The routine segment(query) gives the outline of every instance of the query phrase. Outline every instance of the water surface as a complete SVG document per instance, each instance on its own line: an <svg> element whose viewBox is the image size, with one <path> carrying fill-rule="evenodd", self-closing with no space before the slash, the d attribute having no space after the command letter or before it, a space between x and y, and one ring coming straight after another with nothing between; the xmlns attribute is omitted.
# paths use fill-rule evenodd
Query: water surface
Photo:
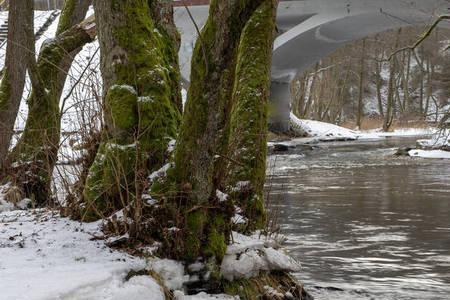
<svg viewBox="0 0 450 300"><path fill-rule="evenodd" d="M450 160L431 160L392 156L397 146L414 145L415 138L391 138L381 141L327 143L318 145L318 149L311 151L292 150L284 155L274 155L270 156L271 176L268 184L270 208L278 214L283 234L288 236L287 250L302 262L303 271L297 275L317 299L450 299Z"/></svg>

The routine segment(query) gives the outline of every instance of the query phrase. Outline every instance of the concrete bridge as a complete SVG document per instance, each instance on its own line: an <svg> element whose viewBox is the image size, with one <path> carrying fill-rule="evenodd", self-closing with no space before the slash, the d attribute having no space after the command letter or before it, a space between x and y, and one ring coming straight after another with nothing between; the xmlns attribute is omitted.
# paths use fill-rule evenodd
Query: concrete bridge
<svg viewBox="0 0 450 300"><path fill-rule="evenodd" d="M429 24L440 14L447 13L450 6L450 0L284 0L280 1L277 18L279 34L275 42L272 69L272 83L271 100L273 107L273 113L271 123L271 129L277 131L285 131L289 130L290 100L290 83L297 74L305 70L329 54L348 43L365 37L369 35L400 27ZM182 34L182 44L180 54L180 60L183 77L189 78L192 49L197 37L196 31L184 8L180 7L176 10L176 22ZM189 9L200 28L206 20L208 13L208 6L194 6Z"/></svg>
<svg viewBox="0 0 450 300"><path fill-rule="evenodd" d="M287 131L289 127L290 103L290 83L296 75L314 64L324 57L348 43L365 37L369 35L400 27L428 24L440 14L447 13L450 6L450 0L280 0L278 11L278 36L275 41L272 68L272 79L271 100L273 107L272 112L271 129L277 131ZM188 5L196 23L201 28L207 19L209 0L174 0L175 7L175 19L182 36L182 42L180 52L180 62L183 78L187 81L190 75L190 63L193 47L197 38L197 31L184 6ZM63 0L35 0L37 5L42 8L54 9L61 7Z"/></svg>

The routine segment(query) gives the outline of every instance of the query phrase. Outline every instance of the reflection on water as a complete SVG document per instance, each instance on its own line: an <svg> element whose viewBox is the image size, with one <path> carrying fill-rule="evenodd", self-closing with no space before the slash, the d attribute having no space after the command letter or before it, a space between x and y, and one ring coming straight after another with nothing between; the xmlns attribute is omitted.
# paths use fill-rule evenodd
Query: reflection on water
<svg viewBox="0 0 450 300"><path fill-rule="evenodd" d="M303 272L297 274L317 299L450 299L450 160L426 160L392 156L396 147L415 143L412 138L393 138L379 142L353 142L321 144L317 150L304 152L293 150L285 155L270 156L270 173L271 209L279 211L279 220L283 233L289 237L287 249L303 263Z"/></svg>

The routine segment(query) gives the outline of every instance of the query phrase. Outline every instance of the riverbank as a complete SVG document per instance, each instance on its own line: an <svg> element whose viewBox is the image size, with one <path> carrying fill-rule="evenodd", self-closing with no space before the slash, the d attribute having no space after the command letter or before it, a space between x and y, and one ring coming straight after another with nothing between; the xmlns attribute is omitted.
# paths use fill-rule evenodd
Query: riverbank
<svg viewBox="0 0 450 300"><path fill-rule="evenodd" d="M178 300L201 299L238 299L240 297L222 294L209 294L199 291L193 295L187 295L187 286L196 284L206 266L200 261L187 266L179 261L160 259L153 255L158 246L133 249L134 255L115 247L127 241L127 236L117 237L108 237L102 232L103 221L88 223L77 222L63 217L56 211L46 209L12 210L10 206L5 207L0 200L0 257L7 258L0 261L0 298L12 300L26 299L31 300L90 300L94 299L113 300L131 299L136 300L155 300L174 299ZM266 272L300 271L300 263L280 251L280 240L259 235L246 236L233 232L233 243L229 245L220 270L223 277L231 283L239 287L240 280L263 277ZM267 287L262 293L272 299L270 295L279 295L282 289ZM295 287L292 291L287 290L280 294L294 293Z"/></svg>
<svg viewBox="0 0 450 300"><path fill-rule="evenodd" d="M291 127L294 135L299 137L294 138L287 136L271 135L268 145L269 149L273 152L279 152L288 151L290 148L310 146L325 142L348 141L383 140L383 139L399 137L420 137L415 146L409 148L401 154L413 157L430 158L446 159L450 158L450 131L442 130L432 127L398 128L390 132L383 132L382 129L374 129L362 131L354 130L328 123L311 120L301 120L291 113Z"/></svg>

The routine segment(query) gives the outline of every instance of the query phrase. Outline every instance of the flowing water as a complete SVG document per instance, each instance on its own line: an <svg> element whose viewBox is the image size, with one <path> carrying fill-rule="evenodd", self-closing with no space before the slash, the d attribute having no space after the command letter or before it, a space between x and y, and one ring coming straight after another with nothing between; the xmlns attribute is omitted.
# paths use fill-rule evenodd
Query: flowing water
<svg viewBox="0 0 450 300"><path fill-rule="evenodd" d="M270 155L271 175L268 186L270 193L270 209L277 214L282 233L288 237L287 250L302 262L303 271L296 274L313 296L318 300L353 299L450 299L450 160L429 160L393 156L396 147L414 145L415 138L390 138L382 141L326 143L318 145L318 149L310 151L292 150L282 155Z"/></svg>

